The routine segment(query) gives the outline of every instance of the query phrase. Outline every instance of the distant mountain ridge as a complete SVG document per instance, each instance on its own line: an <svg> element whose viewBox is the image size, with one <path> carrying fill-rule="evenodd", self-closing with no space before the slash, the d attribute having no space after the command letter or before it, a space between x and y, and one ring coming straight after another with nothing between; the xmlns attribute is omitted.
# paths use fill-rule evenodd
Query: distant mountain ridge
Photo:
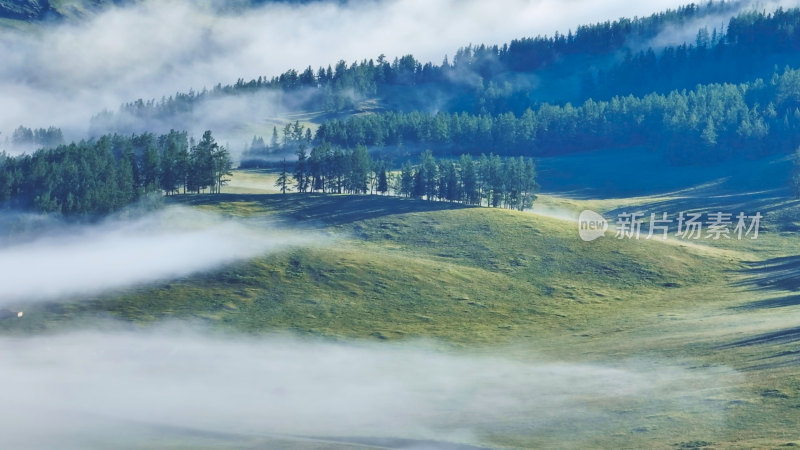
<svg viewBox="0 0 800 450"><path fill-rule="evenodd" d="M68 18L78 19L104 10L110 7L140 3L144 0L0 0L0 19L28 22L32 23L62 20ZM236 0L223 2L213 7L220 10L234 10L262 5L268 3L295 3L300 4L309 3L320 0Z"/></svg>

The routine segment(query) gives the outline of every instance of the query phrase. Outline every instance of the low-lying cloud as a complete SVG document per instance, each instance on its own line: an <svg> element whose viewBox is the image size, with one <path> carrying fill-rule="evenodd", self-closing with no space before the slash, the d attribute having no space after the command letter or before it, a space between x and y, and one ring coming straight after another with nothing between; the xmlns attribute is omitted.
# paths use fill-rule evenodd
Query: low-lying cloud
<svg viewBox="0 0 800 450"><path fill-rule="evenodd" d="M65 443L75 448L161 445L175 441L197 446L221 439L231 446L244 440L257 447L269 447L270 439L308 437L350 440L360 437L404 438L480 444L492 433L520 435L571 445L619 432L629 433L631 427L647 425L655 417L664 418L679 431L685 425L715 424L724 420L724 412L714 400L724 393L734 375L729 370L708 368L689 370L656 363L630 362L611 365L555 362L528 357L524 361L492 356L499 353L456 353L432 345L336 343L276 337L238 338L202 335L189 330L145 332L87 332L16 339L0 337L0 352L3 356L0 384L6 387L0 407L0 448L62 448ZM429 442L414 448L438 448Z"/></svg>
<svg viewBox="0 0 800 450"><path fill-rule="evenodd" d="M389 59L411 53L423 61L440 62L445 55L471 43L501 44L518 37L560 33L587 23L648 14L685 3L680 0L656 0L648 2L577 0L507 0L492 2L476 0L411 0L323 1L300 4L268 3L256 9L222 14L202 0L159 1L147 0L122 8L114 8L82 22L52 26L37 32L22 33L6 30L0 34L0 99L0 130L6 138L18 126L38 127L61 126L69 139L86 137L90 118L104 109L116 111L121 103L138 99L160 98L181 91L232 83L240 77L247 80L263 76L272 77L292 68L300 70L309 65L315 69L344 59L348 63L385 54ZM266 104L248 114L222 104L211 112L230 119L262 123L273 110ZM191 132L197 136L214 121L202 121Z"/></svg>
<svg viewBox="0 0 800 450"><path fill-rule="evenodd" d="M84 225L67 225L55 219L28 214L17 216L15 220L0 221L6 230L0 240L0 305L20 305L25 302L56 299L61 297L96 293L137 284L187 275L217 268L230 263L254 257L291 245L302 245L320 241L309 234L291 233L266 223L255 223L232 219L186 207L171 206L146 213L135 212L113 217L96 224Z"/></svg>

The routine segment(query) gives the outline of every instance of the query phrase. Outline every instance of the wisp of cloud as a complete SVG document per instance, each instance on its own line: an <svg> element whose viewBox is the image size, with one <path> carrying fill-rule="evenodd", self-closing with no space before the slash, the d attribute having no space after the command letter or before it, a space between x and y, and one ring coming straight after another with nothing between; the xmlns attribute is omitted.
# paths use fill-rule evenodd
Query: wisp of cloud
<svg viewBox="0 0 800 450"><path fill-rule="evenodd" d="M0 306L39 300L52 300L60 297L96 293L137 284L187 275L220 267L226 264L258 256L286 246L320 243L320 239L308 233L289 232L265 223L254 223L224 218L217 214L179 206L172 206L131 217L112 217L97 224L83 225L65 225L56 221L44 226L37 232L27 235L24 229L16 232L22 242L15 242L12 235L4 237L4 245L0 246ZM43 222L35 217L24 219L30 223Z"/></svg>

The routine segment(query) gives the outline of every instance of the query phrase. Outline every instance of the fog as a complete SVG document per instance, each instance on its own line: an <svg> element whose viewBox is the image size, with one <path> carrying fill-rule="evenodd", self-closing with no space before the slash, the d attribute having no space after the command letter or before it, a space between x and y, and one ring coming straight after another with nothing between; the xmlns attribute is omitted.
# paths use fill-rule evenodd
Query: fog
<svg viewBox="0 0 800 450"><path fill-rule="evenodd" d="M680 45L686 43L696 46L696 40L699 30L705 28L711 38L714 28L719 33L726 33L729 21L732 16L746 10L773 11L780 7L785 9L800 6L797 0L744 0L726 2L731 6L730 11L721 12L714 14L708 14L685 23L680 26L674 25L667 26L655 37L647 42L631 47L635 50L643 50L648 47L657 48ZM695 2L702 6L704 2Z"/></svg>
<svg viewBox="0 0 800 450"><path fill-rule="evenodd" d="M578 222L579 212L568 208L536 203L532 207L525 210L534 214L555 219L573 222Z"/></svg>
<svg viewBox="0 0 800 450"><path fill-rule="evenodd" d="M411 53L423 61L440 62L446 54L452 56L457 48L473 43L501 44L515 38L568 31L582 24L648 14L685 3L678 0L657 0L633 3L622 0L506 0L498 2L443 0L322 1L298 5L272 3L244 12L221 14L201 0L151 1L114 9L82 21L53 26L23 34L5 29L0 36L0 97L3 103L0 113L0 141L18 126L45 127L52 125L63 128L68 140L86 136L90 117L105 109L116 111L121 103L138 99L159 98L181 92L263 76L271 77L292 68L328 66L341 59L351 62L384 54L390 59ZM254 102L211 105L191 132L197 136L219 118L236 121L244 118L261 123L274 112L268 99L258 99Z"/></svg>
<svg viewBox="0 0 800 450"><path fill-rule="evenodd" d="M319 245L322 241L310 232L288 232L266 222L250 222L233 219L187 207L171 206L151 211L128 210L95 224L71 224L49 217L29 214L7 215L0 222L0 287L0 306L11 305L19 307L26 302L53 299L81 294L91 294L142 283L182 276L218 268L226 264L254 257L291 245Z"/></svg>
<svg viewBox="0 0 800 450"><path fill-rule="evenodd" d="M176 327L144 332L85 332L25 338L0 338L0 352L3 356L0 383L6 388L0 406L0 448L101 447L124 445L134 447L145 439L156 439L162 446L172 435L199 446L199 440L286 436L334 437L383 436L480 444L485 433L498 430L575 444L595 433L630 432L631 427L650 424L653 417L667 417L670 426L717 426L725 420L720 402L735 374L724 368L686 369L649 361L624 361L613 365L554 362L529 354L520 360L497 357L495 351L457 353L426 343L385 344L337 343L283 337L239 338L212 335Z"/></svg>

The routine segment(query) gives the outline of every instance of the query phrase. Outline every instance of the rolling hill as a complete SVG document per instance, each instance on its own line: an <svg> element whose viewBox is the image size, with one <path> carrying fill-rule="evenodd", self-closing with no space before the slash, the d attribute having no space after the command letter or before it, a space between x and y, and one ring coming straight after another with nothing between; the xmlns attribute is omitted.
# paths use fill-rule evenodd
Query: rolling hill
<svg viewBox="0 0 800 450"><path fill-rule="evenodd" d="M505 355L524 360L541 357L615 365L629 360L669 360L691 372L712 367L731 367L738 375L692 394L691 406L667 402L655 413L640 405L588 427L577 433L565 422L546 429L525 425L526 414L481 425L477 443L513 448L593 441L594 445L713 447L782 445L780 430L796 427L792 410L800 399L794 356L797 339L789 312L796 308L793 291L800 286L791 275L800 242L783 229L795 207L778 197L756 197L741 205L740 198L721 196L717 207L767 207L771 212L758 241L730 241L725 244L618 240L610 237L589 243L579 240L572 220L545 215L376 196L248 194L245 186L271 180L257 171L237 174L247 180L235 193L173 199L178 203L262 224L267 228L289 227L325 237L318 245L287 250L215 271L110 293L30 306L23 321L0 322L2 334L58 333L71 329L115 326L120 321L142 330L175 320L187 320L205 328L254 334L279 333L316 339L407 342L430 338L445 343L454 352L492 352L506 344ZM624 208L663 206L654 196L572 198L545 194L537 206L576 210L589 208L608 213ZM673 193L698 209L709 191Z"/></svg>

